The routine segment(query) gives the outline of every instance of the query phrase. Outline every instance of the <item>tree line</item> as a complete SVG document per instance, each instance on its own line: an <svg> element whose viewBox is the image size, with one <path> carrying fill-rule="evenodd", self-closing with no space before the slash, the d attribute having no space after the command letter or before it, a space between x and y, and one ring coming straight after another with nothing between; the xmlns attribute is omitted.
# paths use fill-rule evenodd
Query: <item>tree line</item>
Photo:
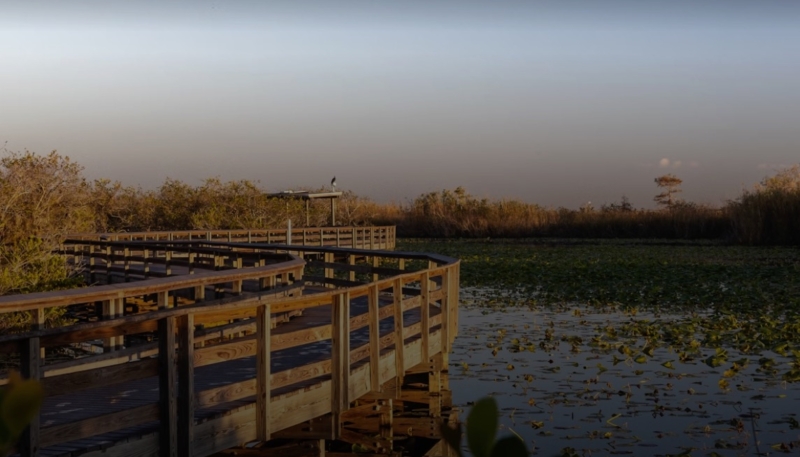
<svg viewBox="0 0 800 457"><path fill-rule="evenodd" d="M199 185L191 185L176 179L168 179L156 189L143 189L104 179L91 181L85 178L81 165L54 151L47 155L3 150L0 160L0 294L26 292L64 286L68 281L64 265L48 253L68 233L206 229L260 229L285 227L287 218L297 227L306 225L306 209L303 201L271 199L259 183L246 180L231 181L209 178ZM634 208L627 197L596 209L590 205L577 209L545 207L516 200L490 200L472 196L463 188L426 193L407 203L379 204L346 190L337 205L337 221L341 225L396 225L400 236L439 237L612 237L690 239L704 238L751 244L800 244L800 166L793 166L765 179L736 199L718 208L686 202L679 198L681 180L673 175L657 176L655 201L662 207L656 210ZM324 226L330 223L327 203L311 201L309 226Z"/></svg>

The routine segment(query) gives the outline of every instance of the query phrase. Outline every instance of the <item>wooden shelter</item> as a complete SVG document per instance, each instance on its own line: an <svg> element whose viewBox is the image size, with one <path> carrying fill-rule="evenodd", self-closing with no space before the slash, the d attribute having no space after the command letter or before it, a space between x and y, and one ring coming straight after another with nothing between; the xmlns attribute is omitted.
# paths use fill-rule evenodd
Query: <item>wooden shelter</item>
<svg viewBox="0 0 800 457"><path fill-rule="evenodd" d="M330 201L331 226L336 226L336 200L342 196L342 192L323 192L295 191L287 190L282 192L266 194L271 198L294 199L300 199L305 201L306 215L306 226L310 225L310 201L316 199L329 199Z"/></svg>

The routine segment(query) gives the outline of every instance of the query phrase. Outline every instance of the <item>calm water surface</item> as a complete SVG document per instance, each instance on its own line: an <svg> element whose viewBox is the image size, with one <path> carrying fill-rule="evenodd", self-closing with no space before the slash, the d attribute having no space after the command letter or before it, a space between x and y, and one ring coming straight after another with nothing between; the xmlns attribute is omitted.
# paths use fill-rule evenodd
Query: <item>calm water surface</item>
<svg viewBox="0 0 800 457"><path fill-rule="evenodd" d="M465 291L460 312L459 333L450 358L450 384L455 405L463 410L461 417L464 421L471 402L488 395L495 397L501 409L501 436L512 433L519 434L538 455L677 455L714 456L800 454L800 384L783 382L779 375L764 375L758 360L768 357L774 359L777 366L788 367L792 359L766 351L758 355L744 355L733 349L727 348L727 362L716 368L705 363L706 358L715 354L715 349L702 347L691 361L680 362L678 354L666 347L656 348L650 356L635 360L614 349L600 349L590 344L600 328L630 320L631 316L618 311L581 309L569 311L548 309L508 308L504 312L486 307L486 292L474 295ZM731 375L732 362L747 359L748 363ZM650 316L665 321L679 316ZM626 340L625 344L646 344L643 339L637 342ZM647 319L646 315L638 314L636 319Z"/></svg>

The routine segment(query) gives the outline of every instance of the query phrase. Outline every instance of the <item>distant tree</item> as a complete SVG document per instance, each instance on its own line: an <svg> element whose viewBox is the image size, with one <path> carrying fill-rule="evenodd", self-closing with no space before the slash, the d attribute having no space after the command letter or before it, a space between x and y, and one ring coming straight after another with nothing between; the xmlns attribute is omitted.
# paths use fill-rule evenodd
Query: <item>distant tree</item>
<svg viewBox="0 0 800 457"><path fill-rule="evenodd" d="M655 182L659 188L664 189L662 192L654 197L655 202L660 205L670 209L678 202L676 195L682 191L679 186L682 184L682 180L672 174L668 174L655 178Z"/></svg>
<svg viewBox="0 0 800 457"><path fill-rule="evenodd" d="M793 192L800 191L800 164L797 164L790 167L784 168L780 170L773 176L765 178L760 184L756 186L756 191L770 191Z"/></svg>
<svg viewBox="0 0 800 457"><path fill-rule="evenodd" d="M604 212L630 212L634 210L633 206L627 196L622 195L620 203L613 203L606 205L602 205L601 210Z"/></svg>
<svg viewBox="0 0 800 457"><path fill-rule="evenodd" d="M82 175L82 167L54 151L47 155L41 155L28 151L20 153L0 148L0 254L0 295L41 291L73 287L80 283L81 279L72 275L73 269L62 256L52 253L67 234L94 229L92 211L89 202L88 185ZM0 334L27 329L31 316L26 312L13 312L0 315ZM45 314L45 325L60 321L64 313L63 308L48 308Z"/></svg>

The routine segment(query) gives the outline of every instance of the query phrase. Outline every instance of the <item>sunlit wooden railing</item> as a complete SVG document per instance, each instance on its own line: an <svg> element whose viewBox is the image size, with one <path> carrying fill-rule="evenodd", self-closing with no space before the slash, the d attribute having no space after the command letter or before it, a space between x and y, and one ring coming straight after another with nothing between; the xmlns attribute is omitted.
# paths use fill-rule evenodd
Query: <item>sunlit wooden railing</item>
<svg viewBox="0 0 800 457"><path fill-rule="evenodd" d="M68 236L70 239L89 240L130 241L217 241L259 243L292 244L311 246L344 247L366 249L394 249L396 240L396 226L366 226L364 227L312 227L288 229L211 230L163 231L108 233L79 233Z"/></svg>
<svg viewBox="0 0 800 457"><path fill-rule="evenodd" d="M357 398L380 389L383 384L441 353L445 361L457 329L459 261L432 254L352 249L202 241L177 241L167 242L76 240L65 243L64 251L98 286L73 290L0 297L0 313L26 311L34 315L34 328L27 333L0 336L0 353L19 354L22 375L42 380L47 396L58 396L158 376L159 400L154 403L114 411L46 427L35 420L22 442L22 455L34 455L38 449L159 420L161 429L140 438L126 456L159 448L162 455L208 455L252 439L266 440L280 431L329 413L334 418L331 439L341 432L340 416ZM201 367L255 355L256 377L199 391L195 387L195 369ZM98 303L99 320L57 328L42 328L45 309L60 306L77 307ZM318 342L327 342L331 356L272 372L271 360L276 352ZM74 348L79 345L102 347L104 352L64 362L45 364L42 348ZM283 315L312 312L326 316L325 321L300 328L276 325ZM196 418L223 403L255 396L255 402L217 417ZM367 308L363 313L350 312L352 308ZM364 343L350 344L355 335Z"/></svg>

